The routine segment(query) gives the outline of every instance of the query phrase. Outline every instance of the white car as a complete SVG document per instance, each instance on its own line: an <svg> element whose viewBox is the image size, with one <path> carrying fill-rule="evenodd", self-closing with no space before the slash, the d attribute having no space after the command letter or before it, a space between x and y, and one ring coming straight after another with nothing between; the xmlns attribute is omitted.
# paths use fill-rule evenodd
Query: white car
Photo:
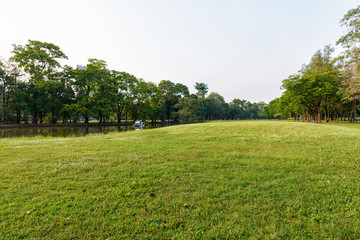
<svg viewBox="0 0 360 240"><path fill-rule="evenodd" d="M134 124L132 126L136 129L142 129L146 126L145 125L141 120L136 120Z"/></svg>

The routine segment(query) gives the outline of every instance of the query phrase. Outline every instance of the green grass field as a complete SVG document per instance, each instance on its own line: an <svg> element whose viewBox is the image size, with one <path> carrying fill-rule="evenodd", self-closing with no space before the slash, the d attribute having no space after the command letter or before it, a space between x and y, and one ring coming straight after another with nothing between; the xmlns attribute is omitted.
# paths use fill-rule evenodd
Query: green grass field
<svg viewBox="0 0 360 240"><path fill-rule="evenodd" d="M319 238L360 239L360 125L343 123L335 124L323 124L277 121L234 121L175 126L156 129L74 138L44 138L0 139L0 239L42 238L49 239L228 239L248 238L257 239Z"/></svg>

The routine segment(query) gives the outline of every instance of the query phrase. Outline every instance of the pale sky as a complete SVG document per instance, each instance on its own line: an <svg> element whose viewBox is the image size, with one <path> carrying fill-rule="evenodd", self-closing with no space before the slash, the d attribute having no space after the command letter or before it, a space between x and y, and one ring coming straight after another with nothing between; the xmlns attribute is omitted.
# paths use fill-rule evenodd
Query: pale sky
<svg viewBox="0 0 360 240"><path fill-rule="evenodd" d="M109 69L124 71L150 82L158 83L162 80L169 80L187 85L193 94L195 82L203 82L208 84L210 92L219 92L228 103L235 98L244 99L254 102L263 101L268 102L281 95L280 87L283 79L297 72L304 63L308 63L314 52L328 44L335 45L336 41L346 30L338 23L349 9L357 7L360 3L354 0L176 0L9 0L0 0L1 14L0 57L7 58L11 56L12 44L26 44L28 39L50 42L58 45L69 58L65 63L74 67L78 64L86 65L88 58L95 58L105 60Z"/></svg>

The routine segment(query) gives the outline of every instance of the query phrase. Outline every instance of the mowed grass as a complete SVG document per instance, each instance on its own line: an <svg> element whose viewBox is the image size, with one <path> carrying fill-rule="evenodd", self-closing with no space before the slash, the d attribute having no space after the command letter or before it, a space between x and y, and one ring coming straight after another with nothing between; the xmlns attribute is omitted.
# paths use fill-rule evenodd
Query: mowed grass
<svg viewBox="0 0 360 240"><path fill-rule="evenodd" d="M227 239L249 238L256 239L321 238L360 239L360 125L343 123L335 124L323 124L277 121L227 121L169 127L157 129L74 138L56 138L0 139L0 239L42 238L49 239Z"/></svg>

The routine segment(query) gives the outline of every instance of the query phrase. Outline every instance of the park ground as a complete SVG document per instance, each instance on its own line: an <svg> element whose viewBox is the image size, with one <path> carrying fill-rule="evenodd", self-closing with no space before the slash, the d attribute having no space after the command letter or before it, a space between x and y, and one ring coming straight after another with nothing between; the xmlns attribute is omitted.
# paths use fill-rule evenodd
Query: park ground
<svg viewBox="0 0 360 240"><path fill-rule="evenodd" d="M65 138L30 138L0 139L0 239L165 239L228 239L249 238L254 239L321 238L360 239L360 125L347 123L321 124L275 120L271 121L224 121L174 126L147 130Z"/></svg>

